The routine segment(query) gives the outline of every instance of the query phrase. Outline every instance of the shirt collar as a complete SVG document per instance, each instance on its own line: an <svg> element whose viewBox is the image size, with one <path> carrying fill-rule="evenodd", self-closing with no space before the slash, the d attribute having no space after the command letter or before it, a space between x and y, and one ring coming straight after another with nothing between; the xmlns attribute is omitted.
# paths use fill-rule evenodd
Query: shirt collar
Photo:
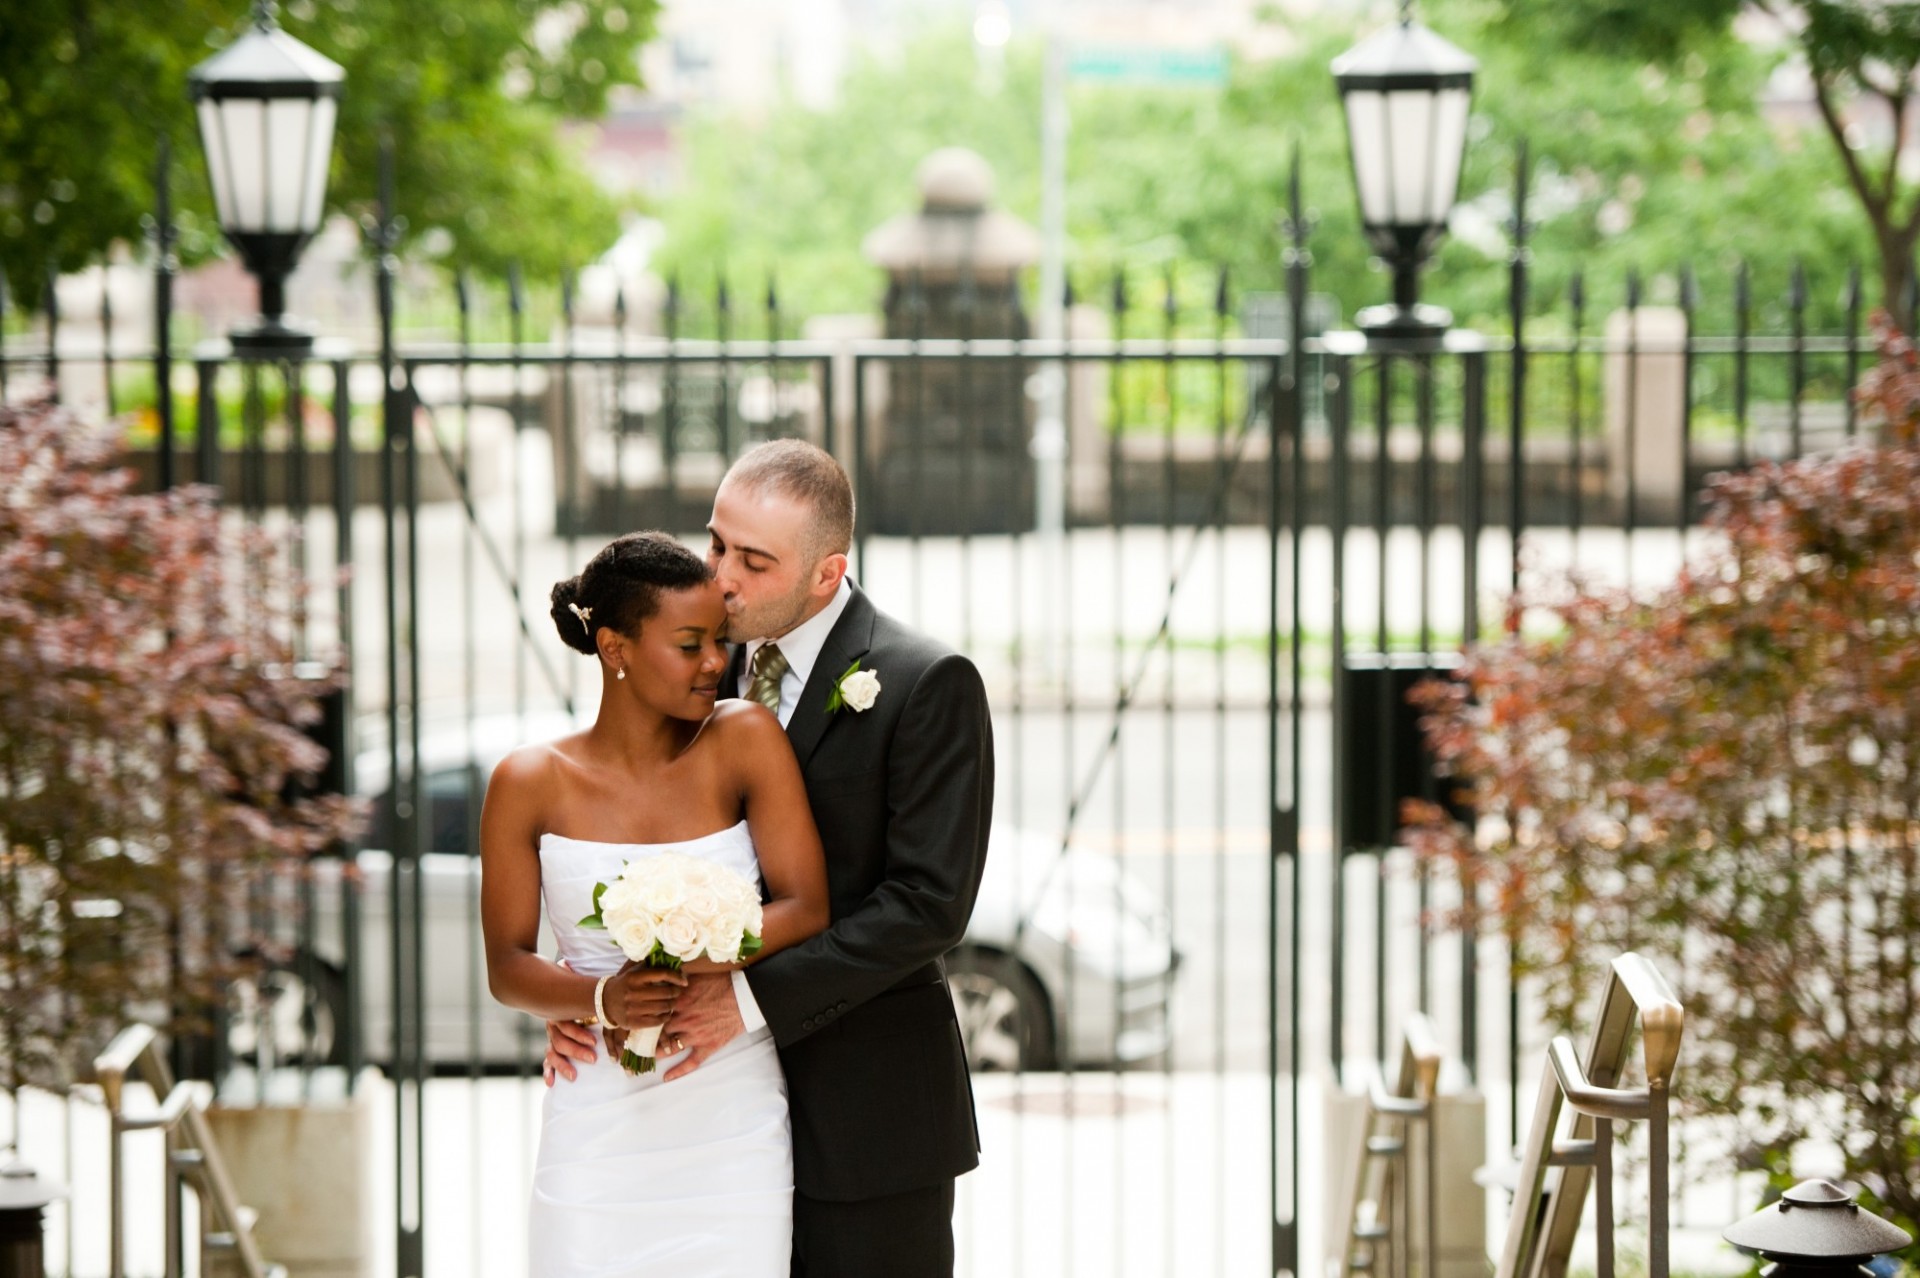
<svg viewBox="0 0 1920 1278"><path fill-rule="evenodd" d="M852 588L850 580L843 576L836 594L822 610L784 635L772 640L759 639L748 642L743 668L743 684L754 656L764 643L774 642L786 660L790 674L797 678L801 687L805 686L832 630L851 600Z"/></svg>

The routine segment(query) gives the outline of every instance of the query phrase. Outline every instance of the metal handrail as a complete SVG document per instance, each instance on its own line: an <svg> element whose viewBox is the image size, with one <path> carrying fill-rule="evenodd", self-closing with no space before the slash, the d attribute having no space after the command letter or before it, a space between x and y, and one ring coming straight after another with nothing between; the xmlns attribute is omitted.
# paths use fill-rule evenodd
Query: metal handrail
<svg viewBox="0 0 1920 1278"><path fill-rule="evenodd" d="M1426 1014L1414 1013L1405 1023L1395 1077L1391 1085L1377 1065L1369 1080L1349 1220L1338 1269L1343 1278L1362 1270L1380 1273L1379 1258L1383 1248L1391 1257L1391 1278L1409 1278L1411 1267L1414 1132L1422 1131L1420 1189L1423 1256L1422 1278L1432 1278L1437 1251L1437 1214L1433 1198L1436 1181L1435 1147L1430 1126L1442 1056L1434 1026ZM1403 1126L1400 1139L1376 1138L1376 1120L1396 1120Z"/></svg>
<svg viewBox="0 0 1920 1278"><path fill-rule="evenodd" d="M211 1215L247 1278L271 1278L281 1270L264 1261L252 1233L250 1214L241 1206L205 1114L214 1096L211 1086L202 1082L175 1082L159 1046L159 1035L150 1025L133 1025L122 1030L95 1060L95 1073L111 1121L109 1278L125 1278L124 1135L132 1131L163 1130L166 1140L165 1278L179 1278L183 1268L183 1185L191 1178L199 1195L202 1247L217 1232L206 1228ZM146 1083L159 1101L151 1110L130 1111L127 1104L126 1085L131 1077Z"/></svg>
<svg viewBox="0 0 1920 1278"><path fill-rule="evenodd" d="M1584 1063L1564 1035L1551 1043L1515 1188L1507 1234L1496 1278L1563 1278L1590 1183L1596 1198L1597 1278L1613 1278L1612 1122L1645 1121L1649 1131L1649 1278L1668 1278L1668 1149L1670 1086L1684 1028L1685 1012L1659 971L1638 953L1629 952L1614 958ZM1646 1079L1645 1088L1618 1088L1636 1024L1640 1031ZM1555 1140L1563 1103L1575 1113L1569 1139Z"/></svg>

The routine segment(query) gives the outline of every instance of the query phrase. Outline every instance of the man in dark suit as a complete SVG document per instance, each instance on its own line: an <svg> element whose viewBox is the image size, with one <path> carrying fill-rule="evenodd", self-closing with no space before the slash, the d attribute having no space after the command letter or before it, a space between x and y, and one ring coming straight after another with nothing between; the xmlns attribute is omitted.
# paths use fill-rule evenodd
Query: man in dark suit
<svg viewBox="0 0 1920 1278"><path fill-rule="evenodd" d="M756 699L780 716L800 763L827 857L833 924L826 932L729 977L693 978L663 1040L687 1055L665 1078L685 1073L749 1026L770 1025L786 1073L793 1128L796 1189L792 1273L810 1278L905 1278L952 1273L954 1177L977 1166L978 1139L964 1049L940 960L964 934L984 866L992 796L991 726L981 678L970 661L885 615L846 577L853 522L852 492L844 471L826 452L798 441L776 441L747 452L729 471L714 500L709 557L725 593L735 651L722 691ZM564 1056L592 1059L588 1032L561 1022L550 1026L549 1072L572 1076Z"/></svg>

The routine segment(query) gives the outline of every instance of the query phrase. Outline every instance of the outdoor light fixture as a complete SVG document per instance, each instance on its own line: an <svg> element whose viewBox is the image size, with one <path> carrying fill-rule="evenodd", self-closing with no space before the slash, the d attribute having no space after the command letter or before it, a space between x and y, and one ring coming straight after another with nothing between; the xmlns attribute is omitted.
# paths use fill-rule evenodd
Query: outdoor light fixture
<svg viewBox="0 0 1920 1278"><path fill-rule="evenodd" d="M256 326L230 334L236 350L295 355L311 347L313 336L284 322L284 282L321 220L339 96L345 73L340 66L277 27L272 0L255 0L250 28L224 50L192 69L189 77L219 221L259 284L260 316Z"/></svg>
<svg viewBox="0 0 1920 1278"><path fill-rule="evenodd" d="M1452 323L1447 310L1418 303L1418 274L1445 230L1458 187L1476 59L1412 19L1409 3L1403 3L1398 24L1370 37L1333 60L1331 70L1344 103L1354 175L1364 231L1375 252L1389 264L1394 276L1394 301L1359 311L1355 323L1370 336L1402 338L1436 337Z"/></svg>

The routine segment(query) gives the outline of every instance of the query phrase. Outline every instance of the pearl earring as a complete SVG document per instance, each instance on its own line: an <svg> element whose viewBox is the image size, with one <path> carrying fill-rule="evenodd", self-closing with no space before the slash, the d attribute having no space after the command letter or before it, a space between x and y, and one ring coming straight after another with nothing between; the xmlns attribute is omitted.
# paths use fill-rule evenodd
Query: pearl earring
<svg viewBox="0 0 1920 1278"><path fill-rule="evenodd" d="M616 678L620 680L626 679L627 673L624 667L618 670L617 673Z"/></svg>

